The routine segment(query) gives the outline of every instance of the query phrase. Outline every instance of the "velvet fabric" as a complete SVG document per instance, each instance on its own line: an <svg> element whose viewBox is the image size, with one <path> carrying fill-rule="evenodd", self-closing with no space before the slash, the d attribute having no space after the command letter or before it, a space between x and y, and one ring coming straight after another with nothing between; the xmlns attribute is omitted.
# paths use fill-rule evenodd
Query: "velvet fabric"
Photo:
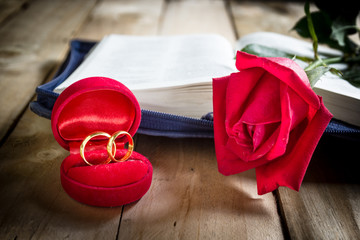
<svg viewBox="0 0 360 240"><path fill-rule="evenodd" d="M129 161L89 166L84 163L79 154L71 154L62 162L60 173L62 186L69 196L78 201L90 205L104 207L111 207L124 205L138 200L147 192L150 187L152 179L152 167L148 159L139 153L133 152ZM101 154L95 157L105 158L105 154ZM122 154L117 154L117 157L120 158Z"/></svg>
<svg viewBox="0 0 360 240"><path fill-rule="evenodd" d="M213 79L214 128L215 146L219 171L225 175L235 174L255 167L258 187L258 194L264 194L274 190L280 186L285 186L299 191L300 186L313 152L321 136L332 117L331 113L324 106L321 98L316 95L311 88L305 72L292 60L285 58L264 58L238 51L236 61L236 66L239 71L223 78Z"/></svg>
<svg viewBox="0 0 360 240"><path fill-rule="evenodd" d="M123 205L140 199L149 189L152 179L152 167L147 158L134 151L127 162L112 162L108 164L99 164L108 158L106 147L109 138L99 136L91 139L85 147L85 156L88 162L96 165L89 166L84 162L79 153L79 147L84 138L93 132L98 131L106 132L111 135L115 132L121 130L129 132L133 137L140 123L141 115L140 107L135 97L127 87L115 80L101 77L94 77L81 80L65 89L55 103L52 113L51 123L54 136L61 146L70 151L70 155L62 162L60 173L62 186L71 197L80 202L90 205L108 207ZM127 137L118 137L116 141L116 158L120 159L127 151L124 147Z"/></svg>

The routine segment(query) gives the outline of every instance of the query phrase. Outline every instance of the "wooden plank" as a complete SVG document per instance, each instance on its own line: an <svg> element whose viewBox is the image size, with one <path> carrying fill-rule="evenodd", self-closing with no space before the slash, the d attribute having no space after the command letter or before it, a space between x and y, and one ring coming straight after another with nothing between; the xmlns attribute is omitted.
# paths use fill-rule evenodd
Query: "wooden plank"
<svg viewBox="0 0 360 240"><path fill-rule="evenodd" d="M113 0L100 1L97 8L92 11L89 17L89 21L81 30L77 35L78 38L97 40L101 40L103 36L113 33L116 34L143 35L154 35L157 33L159 25L160 17L163 7L163 0L155 0L151 1L143 0L123 0L121 1Z"/></svg>
<svg viewBox="0 0 360 240"><path fill-rule="evenodd" d="M20 12L0 27L0 102L0 140L4 137L19 115L28 104L34 93L35 88L43 82L45 78L62 58L63 58L68 47L67 43L82 23L93 6L95 1L83 1L79 0L75 1L70 0L66 1L40 1L42 0L30 2L28 7Z"/></svg>
<svg viewBox="0 0 360 240"><path fill-rule="evenodd" d="M225 7L224 1L218 0L213 1L209 0L191 1L185 0L183 1L170 1L166 8L166 10L159 33L161 35L195 34L204 33L210 33L219 34L223 36L233 44L235 40L234 30L232 26L231 20Z"/></svg>
<svg viewBox="0 0 360 240"><path fill-rule="evenodd" d="M254 2L250 1L231 1L230 4L238 39L245 35L253 32L264 31L268 31L288 35L294 37L298 37L295 31L291 31L292 28L299 19L304 16L303 3L299 2L286 2L282 1L274 2L258 1Z"/></svg>
<svg viewBox="0 0 360 240"><path fill-rule="evenodd" d="M262 196L257 195L255 175L255 171L249 171L241 174L225 177L218 172L212 139L173 139L138 135L137 151L147 156L153 165L154 170L153 183L148 193L136 203L125 206L120 229L120 239L253 239L282 239L282 233L273 195L269 194Z"/></svg>
<svg viewBox="0 0 360 240"><path fill-rule="evenodd" d="M226 177L218 173L214 149L213 139L173 139L140 135L138 138L137 151L148 157L152 163L154 168L153 183L148 193L136 203L125 206L119 233L119 239L248 239L283 239L280 221L277 211L275 200L273 194L258 197L254 170L237 175ZM223 1L169 1L165 8L166 9L159 34L164 35L198 33L215 33L223 35L232 43L236 39Z"/></svg>
<svg viewBox="0 0 360 240"><path fill-rule="evenodd" d="M0 3L0 24L6 19L11 16L18 12L22 7L26 7L26 2L27 4L28 0L1 0Z"/></svg>
<svg viewBox="0 0 360 240"><path fill-rule="evenodd" d="M84 205L73 200L63 190L60 183L60 165L62 161L69 153L61 148L54 138L52 134L49 120L41 118L27 109L15 129L0 149L0 176L1 180L0 187L0 239L27 239L31 238L42 239L115 239L118 233L118 228L123 207L115 208L97 208ZM101 39L102 35L111 33L116 26L106 24L116 17L122 18L120 14L125 14L121 6L124 2L110 1L111 5L104 1L98 4L90 15L92 28L92 32L90 24L85 24L76 36L84 36L91 31L95 39ZM124 34L136 32L130 26L136 27L143 22L122 21L116 23ZM107 30L103 29L96 34L99 25L97 19L98 15L93 13L107 5L109 9L108 22L103 14L99 19ZM153 13L147 17L148 21L158 24L162 7L162 1L154 2L152 7L158 7L158 15ZM37 60L39 65L43 64L52 59L53 53L49 52L50 46L46 46L48 51L42 52ZM60 17L58 21L64 24L68 24L66 18L70 16L72 11L80 11L80 7L73 10L69 7ZM42 8L29 6L49 15L55 7L45 4ZM144 1L132 1L132 11L144 13L144 9L137 9ZM42 36L46 38L53 34L55 30L44 28ZM23 30L22 26L15 26L15 32ZM68 42L68 38L60 39L65 46ZM148 33L157 30L155 26ZM86 1L81 1L82 7ZM109 11L113 8L118 11ZM156 19L150 21L152 17ZM146 20L144 24L149 24ZM68 25L66 29L71 29Z"/></svg>
<svg viewBox="0 0 360 240"><path fill-rule="evenodd" d="M292 239L358 239L360 235L359 225L360 227L360 183L358 171L358 146L359 142L331 137L323 137L318 146L314 154L299 193L283 188L279 189L279 200L281 204L283 213Z"/></svg>

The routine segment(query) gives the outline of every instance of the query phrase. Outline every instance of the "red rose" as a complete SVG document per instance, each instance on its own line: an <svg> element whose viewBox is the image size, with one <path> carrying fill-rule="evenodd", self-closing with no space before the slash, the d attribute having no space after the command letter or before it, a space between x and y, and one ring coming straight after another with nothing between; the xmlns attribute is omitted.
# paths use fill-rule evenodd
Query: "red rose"
<svg viewBox="0 0 360 240"><path fill-rule="evenodd" d="M332 117L331 113L324 106L321 98L316 95L311 88L305 71L293 61L287 58L269 58L259 57L242 52L237 52L236 66L239 71L223 78L213 79L214 128L215 146L219 171L225 175L235 174L255 167L258 187L258 195L273 191L280 186L286 186L298 191L314 150L322 134Z"/></svg>

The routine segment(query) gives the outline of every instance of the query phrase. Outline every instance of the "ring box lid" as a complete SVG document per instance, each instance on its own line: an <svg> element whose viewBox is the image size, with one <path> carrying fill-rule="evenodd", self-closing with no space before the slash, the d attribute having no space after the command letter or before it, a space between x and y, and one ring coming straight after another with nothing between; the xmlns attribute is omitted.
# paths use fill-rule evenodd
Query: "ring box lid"
<svg viewBox="0 0 360 240"><path fill-rule="evenodd" d="M52 130L56 140L64 149L71 150L69 146L75 143L79 145L85 137L96 131L100 131L105 132L111 135L115 132L120 130L129 132L133 137L136 132L140 124L141 116L141 112L139 104L133 93L123 84L113 79L102 77L89 77L81 80L71 85L62 92L55 103L52 113L51 120ZM124 139L125 142L126 137L116 139L118 140ZM95 139L101 139L100 136Z"/></svg>

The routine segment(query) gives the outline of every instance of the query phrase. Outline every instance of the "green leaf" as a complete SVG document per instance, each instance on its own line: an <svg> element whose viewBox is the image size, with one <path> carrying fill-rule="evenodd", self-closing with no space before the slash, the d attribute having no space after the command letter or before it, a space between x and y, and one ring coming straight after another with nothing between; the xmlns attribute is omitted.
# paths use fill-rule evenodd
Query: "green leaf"
<svg viewBox="0 0 360 240"><path fill-rule="evenodd" d="M334 22L332 26L332 32L330 37L336 41L337 41L340 46L345 46L345 30L344 30L342 25L335 22Z"/></svg>
<svg viewBox="0 0 360 240"><path fill-rule="evenodd" d="M296 59L309 63L313 61L313 59L311 58L300 56L294 55L278 49L265 46L258 44L249 44L242 48L241 51L261 57L282 57L289 58L293 60Z"/></svg>
<svg viewBox="0 0 360 240"><path fill-rule="evenodd" d="M337 18L333 23L331 26L331 31L332 31L330 36L333 40L337 41L340 46L344 47L345 45L345 38L347 34L348 36L348 30L351 29L356 29L356 26L347 25L347 23L343 21L342 22L342 18Z"/></svg>
<svg viewBox="0 0 360 240"><path fill-rule="evenodd" d="M301 19L297 21L291 30L295 30L301 37L306 38L310 38L310 35L308 30L306 17L302 17Z"/></svg>
<svg viewBox="0 0 360 240"><path fill-rule="evenodd" d="M319 80L322 75L323 75L331 69L330 67L320 66L317 67L310 70L305 71L308 77L311 87L313 88L318 80Z"/></svg>
<svg viewBox="0 0 360 240"><path fill-rule="evenodd" d="M324 42L330 36L331 32L331 25L332 23L329 17L325 13L318 11L310 13L315 31L317 35L319 42ZM296 31L299 35L305 38L311 38L311 36L308 27L307 21L307 17L305 16L299 20L292 29Z"/></svg>
<svg viewBox="0 0 360 240"><path fill-rule="evenodd" d="M332 21L326 13L318 11L310 13L311 19L312 19L313 27L316 33L318 43L325 44L333 48L339 49L343 49L342 48L338 43L337 41L333 40L330 36L332 32L331 25L332 27ZM296 31L301 37L306 38L310 38L311 40L311 36L309 30L306 16L305 16L299 20L294 26L294 27L291 29Z"/></svg>
<svg viewBox="0 0 360 240"><path fill-rule="evenodd" d="M258 44L249 44L242 48L241 51L261 57L280 57L293 58L294 56L295 55L287 53L284 51L282 51L274 48L268 47Z"/></svg>
<svg viewBox="0 0 360 240"><path fill-rule="evenodd" d="M356 87L360 87L360 73L359 75L360 69L360 63L355 64L351 65L349 69L343 71L343 78L349 82Z"/></svg>
<svg viewBox="0 0 360 240"><path fill-rule="evenodd" d="M351 34L357 31L357 26L355 25L348 25L350 24L343 19L344 18L338 17L333 23L331 27L332 31L331 35L330 36L333 40L337 41L340 46L345 47L345 46L348 42L345 41L346 37L351 33Z"/></svg>

